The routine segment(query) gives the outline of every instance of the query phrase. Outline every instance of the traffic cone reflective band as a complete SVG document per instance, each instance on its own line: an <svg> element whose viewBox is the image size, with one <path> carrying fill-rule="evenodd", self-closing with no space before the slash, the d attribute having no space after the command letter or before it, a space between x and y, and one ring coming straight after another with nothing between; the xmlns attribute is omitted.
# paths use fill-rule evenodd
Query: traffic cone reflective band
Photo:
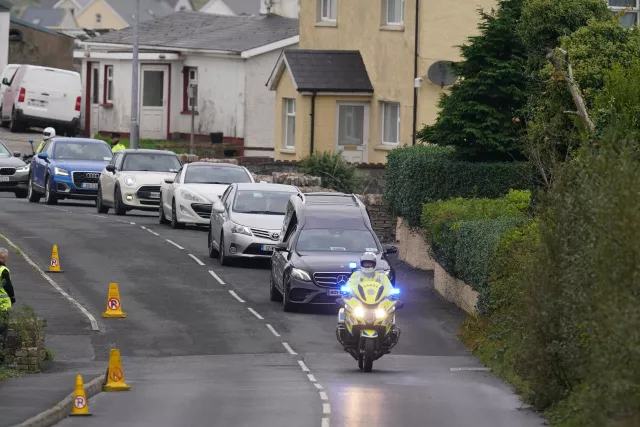
<svg viewBox="0 0 640 427"><path fill-rule="evenodd" d="M50 262L49 272L54 273L60 273L64 271L62 270L61 269L60 262L57 245L53 245L52 253L51 257Z"/></svg>
<svg viewBox="0 0 640 427"><path fill-rule="evenodd" d="M73 406L71 416L88 416L93 415L89 413L87 400L83 384L82 376L77 374L74 395Z"/></svg>
<svg viewBox="0 0 640 427"><path fill-rule="evenodd" d="M103 388L103 391L123 391L130 390L132 387L125 383L123 370L120 358L120 353L118 349L111 349L110 356L109 365L107 373L106 383Z"/></svg>
<svg viewBox="0 0 640 427"><path fill-rule="evenodd" d="M109 286L108 298L106 311L102 315L102 317L109 318L126 318L126 314L122 312L121 300L120 299L118 284L116 283L111 283Z"/></svg>

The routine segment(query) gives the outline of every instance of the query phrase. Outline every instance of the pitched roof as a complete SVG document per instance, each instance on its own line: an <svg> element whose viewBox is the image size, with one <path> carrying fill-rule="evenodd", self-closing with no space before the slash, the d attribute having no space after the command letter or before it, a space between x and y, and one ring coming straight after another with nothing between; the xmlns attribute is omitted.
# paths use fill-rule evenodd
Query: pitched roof
<svg viewBox="0 0 640 427"><path fill-rule="evenodd" d="M260 15L260 0L221 0L237 15Z"/></svg>
<svg viewBox="0 0 640 427"><path fill-rule="evenodd" d="M286 64L298 92L359 92L372 93L374 89L369 78L364 62L359 51L335 50L301 50L294 49L284 51L276 67L277 74L274 80L272 75L270 86L273 90Z"/></svg>
<svg viewBox="0 0 640 427"><path fill-rule="evenodd" d="M21 19L32 24L39 25L45 27L54 27L60 25L65 15L66 11L65 9L49 9L43 8L27 7L23 13Z"/></svg>
<svg viewBox="0 0 640 427"><path fill-rule="evenodd" d="M255 17L251 16L237 16L219 15L190 11L181 11L153 21L140 24L139 40L140 46L148 46L179 49L198 49L212 51L242 52L293 37L299 34L297 19L286 18L275 15ZM132 27L121 30L110 32L89 40L92 43L102 43L132 45L134 36Z"/></svg>
<svg viewBox="0 0 640 427"><path fill-rule="evenodd" d="M0 11L5 11L3 12L9 11L12 9L13 5L12 3L6 0L0 0Z"/></svg>
<svg viewBox="0 0 640 427"><path fill-rule="evenodd" d="M140 22L144 23L155 19L164 17L174 12L174 9L166 2L162 0L140 0ZM130 25L133 25L135 21L134 16L135 12L136 2L132 0L105 0L117 13L121 17Z"/></svg>

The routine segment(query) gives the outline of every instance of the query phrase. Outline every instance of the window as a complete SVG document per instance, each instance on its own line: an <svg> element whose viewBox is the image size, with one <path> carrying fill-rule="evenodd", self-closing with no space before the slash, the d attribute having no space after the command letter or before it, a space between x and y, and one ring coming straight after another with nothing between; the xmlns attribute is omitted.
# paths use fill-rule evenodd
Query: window
<svg viewBox="0 0 640 427"><path fill-rule="evenodd" d="M95 20L96 24L101 24L102 22L102 18L101 14L96 14L95 16Z"/></svg>
<svg viewBox="0 0 640 427"><path fill-rule="evenodd" d="M110 147L105 143L66 142L59 142L55 144L53 158L57 159L78 160L106 160L110 161L112 158L112 153Z"/></svg>
<svg viewBox="0 0 640 427"><path fill-rule="evenodd" d="M301 232L297 240L296 249L299 252L341 252L360 253L369 252L378 253L378 246L370 231L366 230L338 229L324 229L316 228L308 229L304 228Z"/></svg>
<svg viewBox="0 0 640 427"><path fill-rule="evenodd" d="M638 4L638 0L608 0L608 4L614 16L625 9L631 9L626 12L620 17L620 23L624 26L630 28L635 25L638 25L638 16L640 9Z"/></svg>
<svg viewBox="0 0 640 427"><path fill-rule="evenodd" d="M104 90L104 104L113 104L113 65L105 65Z"/></svg>
<svg viewBox="0 0 640 427"><path fill-rule="evenodd" d="M319 0L319 15L321 21L332 21L330 22L336 21L337 13L337 0Z"/></svg>
<svg viewBox="0 0 640 427"><path fill-rule="evenodd" d="M129 153L125 159L122 171L139 171L162 172L169 172L176 173L182 166L177 156L173 155L157 154L135 153Z"/></svg>
<svg viewBox="0 0 640 427"><path fill-rule="evenodd" d="M365 107L362 105L339 105L338 114L338 146L362 146L364 142L364 123Z"/></svg>
<svg viewBox="0 0 640 427"><path fill-rule="evenodd" d="M383 102L382 105L382 144L399 144L400 119L400 103Z"/></svg>
<svg viewBox="0 0 640 427"><path fill-rule="evenodd" d="M184 184L221 184L244 183L251 183L251 178L244 168L224 167L204 165L191 165L187 168L184 180Z"/></svg>
<svg viewBox="0 0 640 427"><path fill-rule="evenodd" d="M92 96L91 103L95 105L99 104L99 70L96 65L92 70Z"/></svg>
<svg viewBox="0 0 640 427"><path fill-rule="evenodd" d="M284 147L286 148L293 149L295 146L295 129L296 107L296 100L294 99L285 98L283 103L284 115Z"/></svg>
<svg viewBox="0 0 640 427"><path fill-rule="evenodd" d="M233 211L239 213L274 215L285 215L287 208L287 204L291 196L296 193L288 192L264 191L245 190L237 191L233 207Z"/></svg>
<svg viewBox="0 0 640 427"><path fill-rule="evenodd" d="M197 112L197 95L198 73L197 67L183 67L183 112L190 112L193 107ZM190 98L188 88L191 84L195 86L194 94L193 98Z"/></svg>
<svg viewBox="0 0 640 427"><path fill-rule="evenodd" d="M404 0L386 0L386 25L403 25L404 11Z"/></svg>

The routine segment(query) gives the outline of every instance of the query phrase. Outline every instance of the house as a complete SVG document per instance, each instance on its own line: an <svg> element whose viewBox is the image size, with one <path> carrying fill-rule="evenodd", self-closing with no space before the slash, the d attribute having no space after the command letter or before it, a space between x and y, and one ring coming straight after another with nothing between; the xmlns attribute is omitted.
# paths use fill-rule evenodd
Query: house
<svg viewBox="0 0 640 427"><path fill-rule="evenodd" d="M76 13L76 17L79 27L83 28L98 29L122 29L131 26L135 21L134 17L136 4L135 0L90 0L80 11ZM168 3L163 0L140 0L140 22L144 23L155 19L164 17L174 12L174 10Z"/></svg>
<svg viewBox="0 0 640 427"><path fill-rule="evenodd" d="M272 13L282 16L297 19L299 15L299 0L210 0L198 10L202 12L226 15L256 15Z"/></svg>
<svg viewBox="0 0 640 427"><path fill-rule="evenodd" d="M55 30L66 28L78 28L78 24L74 15L73 9L69 8L48 8L26 7L21 15L21 20L31 24Z"/></svg>
<svg viewBox="0 0 640 427"><path fill-rule="evenodd" d="M166 0L168 4L172 7L174 11L191 11L195 10L194 5L192 0Z"/></svg>
<svg viewBox="0 0 640 427"><path fill-rule="evenodd" d="M56 9L65 9L69 11L74 17L78 15L82 9L84 9L92 0L54 0L55 2L51 8Z"/></svg>
<svg viewBox="0 0 640 427"><path fill-rule="evenodd" d="M25 21L12 15L10 19L9 42L9 50L8 59L10 64L29 64L63 69L75 71L73 63L75 42L74 38L56 31Z"/></svg>
<svg viewBox="0 0 640 427"><path fill-rule="evenodd" d="M139 120L140 138L171 139L177 134L186 139L191 132L191 98L187 86L197 84L195 112L195 131L197 138L209 141L211 133L221 133L226 140L245 143L245 155L269 155L273 151L274 113L275 94L264 85L282 49L298 46L298 20L273 15L261 16L229 16L187 11L183 11L140 25L140 95ZM86 94L82 99L90 101L83 106L85 135L90 135L97 131L128 133L130 128L133 29L125 29L107 33L82 43L86 51L76 51L76 56L83 58L83 77Z"/></svg>
<svg viewBox="0 0 640 427"><path fill-rule="evenodd" d="M6 0L0 0L0 69L3 70L8 64L9 41L10 37L10 12L12 8L12 4Z"/></svg>
<svg viewBox="0 0 640 427"><path fill-rule="evenodd" d="M313 152L340 151L348 161L356 163L385 163L388 152L395 148L414 143L415 131L435 121L438 111L437 102L445 89L428 78L429 70L437 71L449 61L459 60L459 48L476 30L479 19L478 8L489 9L497 4L496 0L459 0L455 1L429 0L300 0L300 50L284 50L266 84L276 95L274 140L275 144L275 158L281 160L299 160ZM419 1L419 13L416 20L416 1Z"/></svg>
<svg viewBox="0 0 640 427"><path fill-rule="evenodd" d="M640 6L636 0L632 1L628 0L607 0L609 7L615 15L616 14L625 11L620 18L620 23L624 26L630 28L634 26L639 24Z"/></svg>

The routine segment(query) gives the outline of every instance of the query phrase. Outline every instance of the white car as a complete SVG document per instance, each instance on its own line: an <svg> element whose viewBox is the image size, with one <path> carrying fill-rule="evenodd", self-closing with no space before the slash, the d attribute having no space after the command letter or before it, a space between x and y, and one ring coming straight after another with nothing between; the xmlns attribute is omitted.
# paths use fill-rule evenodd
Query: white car
<svg viewBox="0 0 640 427"><path fill-rule="evenodd" d="M164 224L171 223L172 228L181 228L187 223L199 225L209 225L213 202L223 194L230 184L237 183L255 183L254 179L250 172L244 167L227 163L194 162L184 165L174 178L166 178L160 189L159 223Z"/></svg>
<svg viewBox="0 0 640 427"><path fill-rule="evenodd" d="M98 213L107 213L112 206L115 211L116 215L124 215L129 210L157 211L160 201L160 188L165 179L173 179L182 166L181 162L177 155L171 151L144 149L126 149L115 153L111 161L101 173L98 184L98 194L96 204Z"/></svg>

